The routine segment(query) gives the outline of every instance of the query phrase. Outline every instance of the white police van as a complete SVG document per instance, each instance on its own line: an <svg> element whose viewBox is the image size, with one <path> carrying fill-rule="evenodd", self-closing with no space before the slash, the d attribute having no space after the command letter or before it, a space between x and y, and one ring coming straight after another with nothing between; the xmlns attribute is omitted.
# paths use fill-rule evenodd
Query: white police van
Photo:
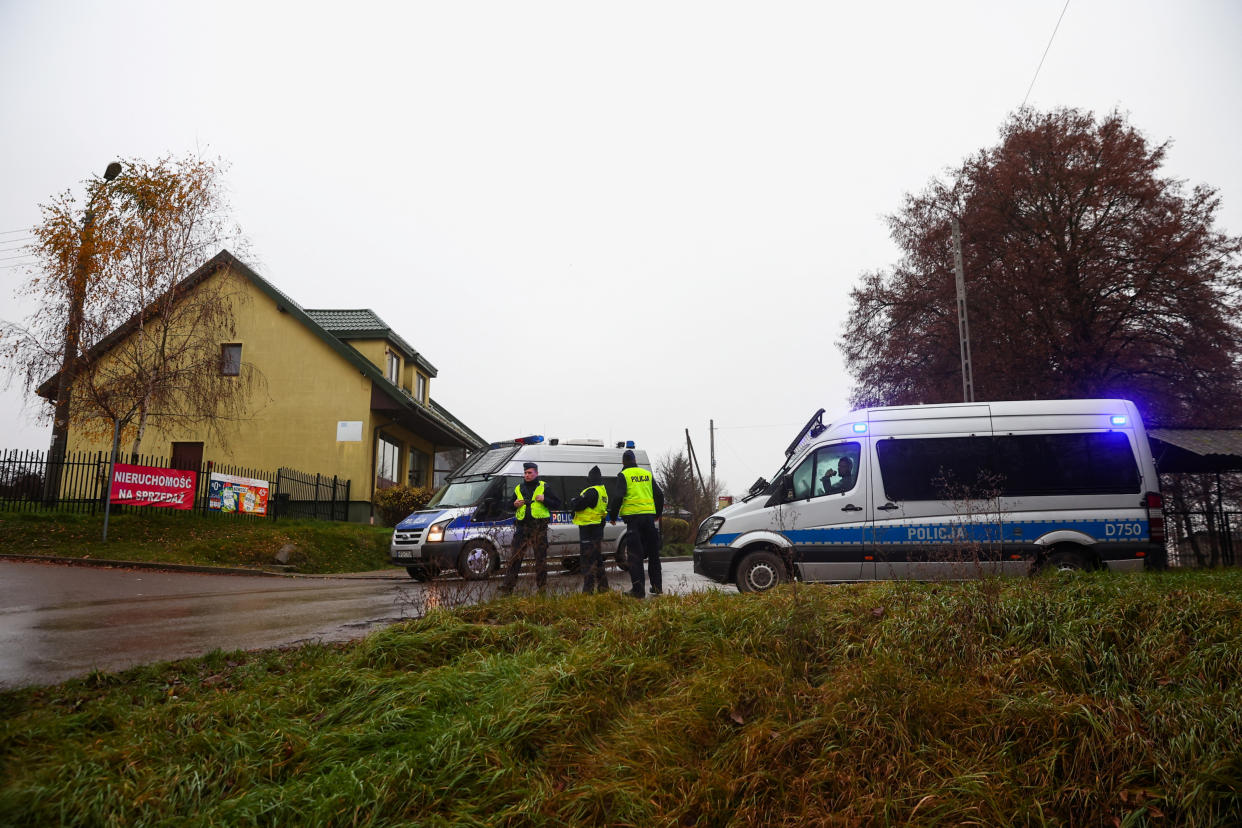
<svg viewBox="0 0 1242 828"><path fill-rule="evenodd" d="M744 591L763 591L791 578L832 582L880 579L951 579L1032 572L1042 568L1132 570L1163 559L1165 536L1157 473L1138 409L1127 400L1045 400L886 407L854 411L837 423L823 424L821 408L786 450L786 460L770 482L760 478L743 500L714 514L699 526L694 553L695 572Z"/></svg>
<svg viewBox="0 0 1242 828"><path fill-rule="evenodd" d="M548 558L551 566L558 558L565 569L576 569L579 562L578 528L572 522L569 500L587 488L589 468L598 465L610 493L626 449L634 449L634 441L618 442L614 449L592 440L560 441L533 435L491 445L488 449L475 453L456 469L423 509L410 514L395 527L390 546L390 561L405 566L411 577L424 581L439 572L454 569L467 579L487 579L509 558L515 522L514 489L522 480L523 462L535 462L547 487L561 499L562 511L554 512L550 520ZM604 559L624 562L624 526L620 521L616 526L605 524L603 551ZM645 450L634 450L637 464L650 469Z"/></svg>

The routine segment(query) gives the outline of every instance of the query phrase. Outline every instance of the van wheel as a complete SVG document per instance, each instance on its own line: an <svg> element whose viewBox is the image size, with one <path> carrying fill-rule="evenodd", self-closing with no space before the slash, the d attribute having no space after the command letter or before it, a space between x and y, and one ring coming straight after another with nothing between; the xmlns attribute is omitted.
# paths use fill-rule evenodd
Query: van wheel
<svg viewBox="0 0 1242 828"><path fill-rule="evenodd" d="M1094 568L1086 556L1078 552L1067 550L1058 550L1049 555L1041 568L1043 572L1065 573L1069 574L1088 571Z"/></svg>
<svg viewBox="0 0 1242 828"><path fill-rule="evenodd" d="M739 564L735 579L736 586L740 592L763 592L789 580L788 574L780 557L769 551L759 551L748 554Z"/></svg>
<svg viewBox="0 0 1242 828"><path fill-rule="evenodd" d="M467 580L485 580L498 569L499 563L498 556L489 545L476 541L465 545L459 555L457 569L461 576Z"/></svg>
<svg viewBox="0 0 1242 828"><path fill-rule="evenodd" d="M431 580L434 573L426 567L422 565L412 565L406 567L407 572L410 577L417 581L423 582Z"/></svg>
<svg viewBox="0 0 1242 828"><path fill-rule="evenodd" d="M581 565L581 560L579 556L573 556L571 557L564 557L562 560L562 564L565 571L569 573L576 573L580 571Z"/></svg>
<svg viewBox="0 0 1242 828"><path fill-rule="evenodd" d="M617 568L623 572L628 571L628 540L623 539L619 544L614 557Z"/></svg>

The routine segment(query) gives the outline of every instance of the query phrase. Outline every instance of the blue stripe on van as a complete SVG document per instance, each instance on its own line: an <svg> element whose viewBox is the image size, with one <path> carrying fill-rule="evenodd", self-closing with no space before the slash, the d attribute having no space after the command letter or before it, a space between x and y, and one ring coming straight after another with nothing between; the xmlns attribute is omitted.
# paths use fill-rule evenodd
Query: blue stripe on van
<svg viewBox="0 0 1242 828"><path fill-rule="evenodd" d="M795 545L873 544L882 545L924 545L931 543L996 542L1030 542L1049 532L1063 530L1080 532L1098 543L1150 541L1148 520L1136 519L1087 519L1063 521L1009 521L999 524L969 524L959 521L908 523L885 523L875 526L825 527L787 530L779 533ZM728 546L740 537L742 533L719 533L709 541L708 546Z"/></svg>

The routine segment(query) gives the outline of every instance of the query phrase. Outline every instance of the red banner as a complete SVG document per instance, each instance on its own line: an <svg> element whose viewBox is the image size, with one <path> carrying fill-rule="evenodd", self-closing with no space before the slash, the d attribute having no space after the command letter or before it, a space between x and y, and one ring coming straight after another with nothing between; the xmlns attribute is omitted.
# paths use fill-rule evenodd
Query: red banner
<svg viewBox="0 0 1242 828"><path fill-rule="evenodd" d="M196 485L197 472L156 467L122 464L117 463L114 467L110 490L110 503L183 509L193 508Z"/></svg>

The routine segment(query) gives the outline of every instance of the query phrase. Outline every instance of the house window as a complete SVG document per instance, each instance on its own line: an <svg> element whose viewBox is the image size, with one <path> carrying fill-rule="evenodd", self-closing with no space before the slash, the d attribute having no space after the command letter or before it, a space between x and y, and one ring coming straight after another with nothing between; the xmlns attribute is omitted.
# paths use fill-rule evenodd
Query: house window
<svg viewBox="0 0 1242 828"><path fill-rule="evenodd" d="M433 481L433 487L438 488L446 481L449 474L466 461L466 451L462 448L456 448L437 451L435 455L435 467Z"/></svg>
<svg viewBox="0 0 1242 828"><path fill-rule="evenodd" d="M430 457L427 453L411 448L410 454L408 480L410 486L419 487L427 486L430 467Z"/></svg>
<svg viewBox="0 0 1242 828"><path fill-rule="evenodd" d="M387 364L386 371L386 375L390 382L397 384L399 379L400 363L400 357L391 351L386 351Z"/></svg>
<svg viewBox="0 0 1242 828"><path fill-rule="evenodd" d="M238 376L240 373L242 345L235 343L221 345L221 374L227 376Z"/></svg>
<svg viewBox="0 0 1242 828"><path fill-rule="evenodd" d="M397 485L399 478L399 466L401 450L400 445L380 435L377 442L377 458L376 489L388 488Z"/></svg>
<svg viewBox="0 0 1242 828"><path fill-rule="evenodd" d="M427 379L421 374L416 375L415 399L422 403L426 404Z"/></svg>

